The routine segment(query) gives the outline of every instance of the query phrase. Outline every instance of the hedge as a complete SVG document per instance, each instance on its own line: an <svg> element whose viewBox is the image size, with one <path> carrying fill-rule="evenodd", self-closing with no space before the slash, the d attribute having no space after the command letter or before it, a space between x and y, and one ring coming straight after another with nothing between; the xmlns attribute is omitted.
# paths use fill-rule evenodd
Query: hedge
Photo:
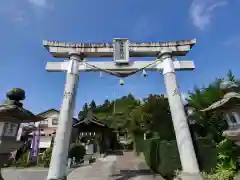
<svg viewBox="0 0 240 180"><path fill-rule="evenodd" d="M137 150L139 152L143 152L145 157L146 162L151 169L155 172L159 173L164 176L168 177L172 177L172 176L177 169L181 169L181 165L178 150L176 141L162 141L158 138L153 138L151 139L139 141L139 139L134 143L138 143L140 144L136 144ZM212 168L216 167L217 159L216 145L210 140L208 139L197 139L195 144L197 144L195 146L200 168L200 170L206 172L210 172Z"/></svg>

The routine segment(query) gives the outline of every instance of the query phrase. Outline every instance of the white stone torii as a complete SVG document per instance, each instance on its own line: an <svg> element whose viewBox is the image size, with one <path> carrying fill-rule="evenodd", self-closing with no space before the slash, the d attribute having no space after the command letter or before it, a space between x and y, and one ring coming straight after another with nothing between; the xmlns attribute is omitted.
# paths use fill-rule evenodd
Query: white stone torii
<svg viewBox="0 0 240 180"><path fill-rule="evenodd" d="M45 69L50 72L66 72L67 74L63 100L59 117L59 123L57 131L49 170L47 180L58 180L66 179L66 168L69 144L72 126L72 122L69 121L73 116L76 98L76 91L78 86L79 74L80 71L92 71L107 70L115 72L127 72L140 69L145 67L145 70L155 71L162 70L170 108L181 162L183 172L181 177L185 180L202 180L189 129L185 112L176 78L175 70L191 70L195 69L193 61L174 61L172 57L175 56L185 56L196 42L197 40L183 41L148 43L129 43L129 57L156 57L163 62L158 61L154 64L154 61L135 61L123 66L116 65L115 62L86 62L86 58L92 58L113 57L113 43L82 43L78 44L70 43L65 43L49 41L44 41L43 44L47 50L51 53L53 57L62 58L69 58L69 61L61 62L48 62ZM153 65L146 67L146 66L153 63Z"/></svg>

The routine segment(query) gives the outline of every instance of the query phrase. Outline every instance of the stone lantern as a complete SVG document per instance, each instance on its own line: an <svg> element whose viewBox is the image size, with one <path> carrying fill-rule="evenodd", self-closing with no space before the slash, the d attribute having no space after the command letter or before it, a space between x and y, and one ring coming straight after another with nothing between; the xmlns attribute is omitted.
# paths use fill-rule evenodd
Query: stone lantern
<svg viewBox="0 0 240 180"><path fill-rule="evenodd" d="M17 88L13 89L7 93L7 100L5 100L4 104L0 106L0 180L3 180L3 177L1 175L1 169L3 165L7 163L9 158L9 154L14 151L21 147L24 143L18 140L17 139L18 132L21 123L35 122L41 120L41 118L35 115L29 111L23 108L22 105L21 101L25 99L25 94L24 90Z"/></svg>
<svg viewBox="0 0 240 180"><path fill-rule="evenodd" d="M236 144L240 146L240 99L239 86L233 82L229 81L225 81L220 84L220 88L224 91L224 95L222 99L214 103L207 108L200 111L208 112L211 111L215 111L217 110L223 113L223 115L226 120L228 125L228 129L223 132L223 136L224 136L231 140L235 141Z"/></svg>

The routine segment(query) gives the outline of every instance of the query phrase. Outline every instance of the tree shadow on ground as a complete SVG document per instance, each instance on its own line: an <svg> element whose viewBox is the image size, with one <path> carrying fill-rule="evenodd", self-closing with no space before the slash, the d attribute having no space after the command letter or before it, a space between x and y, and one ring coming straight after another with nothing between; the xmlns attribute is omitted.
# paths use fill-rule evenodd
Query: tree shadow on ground
<svg viewBox="0 0 240 180"><path fill-rule="evenodd" d="M139 176L147 176L147 179L145 180L148 180L148 178L152 180L152 179L157 180L164 180L164 179L159 177L154 173L150 170L148 169L143 169L139 170L120 170L120 172L116 174L114 174L111 176L116 178L116 180L130 180L131 178L135 178Z"/></svg>
<svg viewBox="0 0 240 180"><path fill-rule="evenodd" d="M107 155L114 155L119 156L123 156L123 152L120 150L116 150L114 151L109 151L108 150Z"/></svg>

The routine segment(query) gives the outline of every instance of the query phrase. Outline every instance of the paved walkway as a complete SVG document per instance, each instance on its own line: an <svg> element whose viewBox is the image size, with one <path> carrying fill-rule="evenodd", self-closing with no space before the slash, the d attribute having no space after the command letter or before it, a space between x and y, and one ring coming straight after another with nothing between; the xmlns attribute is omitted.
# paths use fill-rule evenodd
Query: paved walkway
<svg viewBox="0 0 240 180"><path fill-rule="evenodd" d="M152 173L149 169L147 165L145 164L144 160L139 157L136 157L133 152L124 152L122 156L118 156L117 159L114 169L114 171L112 175L112 179L110 180L164 180L161 176L157 176Z"/></svg>
<svg viewBox="0 0 240 180"><path fill-rule="evenodd" d="M69 180L165 180L159 176L154 176L141 158L136 157L133 152L125 152L122 154L110 155L104 158L98 159L97 162L90 165L82 166L75 169L68 170L69 174L67 178ZM42 168L31 168L21 169L11 168L7 168L3 170L3 177L7 180L45 180L47 175L48 169Z"/></svg>
<svg viewBox="0 0 240 180"><path fill-rule="evenodd" d="M6 168L2 169L2 172L4 180L46 180L48 172L48 168L40 168L36 167L34 168ZM69 173L74 169L68 169L68 173Z"/></svg>
<svg viewBox="0 0 240 180"><path fill-rule="evenodd" d="M92 166L79 167L70 173L67 178L69 180L108 180L112 173L114 165L116 162L117 157L114 155L113 155L106 156L108 157L98 159L97 162L92 164Z"/></svg>

